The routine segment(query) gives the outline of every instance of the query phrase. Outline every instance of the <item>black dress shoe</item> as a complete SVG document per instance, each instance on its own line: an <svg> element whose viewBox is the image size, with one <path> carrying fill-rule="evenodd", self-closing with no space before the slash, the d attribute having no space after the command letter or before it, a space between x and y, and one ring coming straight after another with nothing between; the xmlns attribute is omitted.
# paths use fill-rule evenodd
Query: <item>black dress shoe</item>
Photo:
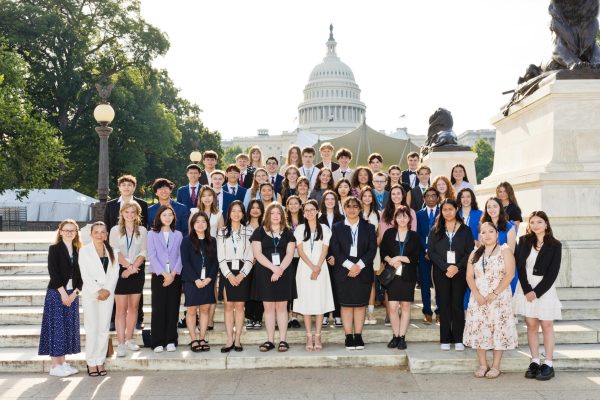
<svg viewBox="0 0 600 400"><path fill-rule="evenodd" d="M363 350L365 346L364 341L363 343L362 335L360 334L355 334L354 337L354 341L356 348L356 350Z"/></svg>
<svg viewBox="0 0 600 400"><path fill-rule="evenodd" d="M407 348L406 339L405 341L405 336L400 336L399 338L398 336L398 341L397 348L401 350L405 350Z"/></svg>
<svg viewBox="0 0 600 400"><path fill-rule="evenodd" d="M233 348L234 350L234 344L230 345L232 346L225 346L220 349L220 352L223 353L229 353Z"/></svg>
<svg viewBox="0 0 600 400"><path fill-rule="evenodd" d="M393 336L393 337L389 342L387 345L387 347L391 349L396 348L397 348L398 344L398 342L399 338L397 336Z"/></svg>
<svg viewBox="0 0 600 400"><path fill-rule="evenodd" d="M540 371L536 377L534 378L537 380L545 381L550 379L555 376L554 369L554 368L549 366L546 364L542 364Z"/></svg>
<svg viewBox="0 0 600 400"><path fill-rule="evenodd" d="M183 317L178 321L177 326L179 328L186 328L187 326L186 321L186 317Z"/></svg>
<svg viewBox="0 0 600 400"><path fill-rule="evenodd" d="M143 330L144 328L144 323L142 322L137 322L136 325L136 329L139 330Z"/></svg>
<svg viewBox="0 0 600 400"><path fill-rule="evenodd" d="M291 320L291 328L301 328L301 326L300 322L296 319L295 318Z"/></svg>
<svg viewBox="0 0 600 400"><path fill-rule="evenodd" d="M116 330L115 327L115 323L111 321L110 326L110 332L114 332Z"/></svg>
<svg viewBox="0 0 600 400"><path fill-rule="evenodd" d="M356 347L353 334L348 334L346 335L345 344L345 348L348 350L355 350L356 348Z"/></svg>
<svg viewBox="0 0 600 400"><path fill-rule="evenodd" d="M538 364L534 362L533 362L529 365L528 369L525 374L525 378L530 379L535 379L539 373L540 371L541 366Z"/></svg>
<svg viewBox="0 0 600 400"><path fill-rule="evenodd" d="M243 350L243 346L241 344L238 346L234 346L234 351L237 352L242 352Z"/></svg>

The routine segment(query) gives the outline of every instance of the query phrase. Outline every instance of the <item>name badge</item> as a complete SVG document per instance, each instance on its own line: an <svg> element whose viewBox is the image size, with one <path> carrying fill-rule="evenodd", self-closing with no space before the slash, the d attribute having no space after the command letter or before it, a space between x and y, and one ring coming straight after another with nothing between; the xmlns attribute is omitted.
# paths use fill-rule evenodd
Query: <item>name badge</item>
<svg viewBox="0 0 600 400"><path fill-rule="evenodd" d="M201 270L201 274L200 279L202 280L206 279L206 268L203 267Z"/></svg>
<svg viewBox="0 0 600 400"><path fill-rule="evenodd" d="M427 246L428 242L428 235L425 240Z"/></svg>
<svg viewBox="0 0 600 400"><path fill-rule="evenodd" d="M396 271L395 275L397 276L401 276L402 274L404 265L402 263L396 270Z"/></svg>
<svg viewBox="0 0 600 400"><path fill-rule="evenodd" d="M456 263L455 252L453 251L447 251L447 263L450 264L454 264Z"/></svg>
<svg viewBox="0 0 600 400"><path fill-rule="evenodd" d="M280 255L277 253L272 253L271 259L274 266L279 266L281 264Z"/></svg>
<svg viewBox="0 0 600 400"><path fill-rule="evenodd" d="M231 270L234 271L239 271L240 267L239 264L239 260L232 260L231 263Z"/></svg>
<svg viewBox="0 0 600 400"><path fill-rule="evenodd" d="M69 279L66 285L66 290L72 290L73 288L72 279Z"/></svg>
<svg viewBox="0 0 600 400"><path fill-rule="evenodd" d="M166 267L166 272L169 273L171 272L170 268L170 264L168 259L167 258Z"/></svg>
<svg viewBox="0 0 600 400"><path fill-rule="evenodd" d="M352 245L350 249L350 257L357 257L357 246L353 245Z"/></svg>

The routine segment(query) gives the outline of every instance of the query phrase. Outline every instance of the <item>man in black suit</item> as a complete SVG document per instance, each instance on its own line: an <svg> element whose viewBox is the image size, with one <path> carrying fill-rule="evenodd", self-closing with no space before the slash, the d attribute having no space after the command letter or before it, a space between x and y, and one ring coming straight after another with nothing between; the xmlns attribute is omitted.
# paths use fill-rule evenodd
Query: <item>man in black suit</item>
<svg viewBox="0 0 600 400"><path fill-rule="evenodd" d="M424 207L425 203L423 195L429 185L431 171L429 167L424 165L419 168L417 174L418 179L418 183L410 192L407 198L410 206L413 210L418 211Z"/></svg>
<svg viewBox="0 0 600 400"><path fill-rule="evenodd" d="M239 181L239 185L247 189L251 188L253 181L253 176L254 170L247 167L250 161L248 155L241 153L235 157L236 164L240 171Z"/></svg>
<svg viewBox="0 0 600 400"><path fill-rule="evenodd" d="M201 185L199 179L201 175L201 171L199 166L195 164L191 164L186 167L186 175L188 178L189 183L179 188L178 187L176 201L186 206L190 210L197 207L198 201L198 196L200 191Z"/></svg>
<svg viewBox="0 0 600 400"><path fill-rule="evenodd" d="M247 189L239 185L239 168L234 164L230 164L225 171L227 176L227 181L225 185L223 185L223 190L233 195L236 200L244 201L246 195Z"/></svg>
<svg viewBox="0 0 600 400"><path fill-rule="evenodd" d="M417 171L419 164L419 154L416 152L410 152L407 156L408 169L402 172L402 182L408 185L412 190L416 186L418 182L417 175Z"/></svg>
<svg viewBox="0 0 600 400"><path fill-rule="evenodd" d="M337 170L340 166L336 163L332 161L333 156L334 152L334 148L332 144L328 142L326 142L321 145L319 149L321 158L321 162L315 165L320 170L323 168L329 168L332 172Z"/></svg>
<svg viewBox="0 0 600 400"><path fill-rule="evenodd" d="M266 163L266 169L268 174L268 178L269 182L273 185L275 193L280 193L282 184L284 177L278 173L279 168L278 161L276 157L270 156L272 157L267 158Z"/></svg>
<svg viewBox="0 0 600 400"><path fill-rule="evenodd" d="M217 153L211 150L208 150L203 153L203 164L206 170L202 171L200 176L199 181L201 185L209 185L212 183L210 177L210 176L215 169L218 161L218 157Z"/></svg>

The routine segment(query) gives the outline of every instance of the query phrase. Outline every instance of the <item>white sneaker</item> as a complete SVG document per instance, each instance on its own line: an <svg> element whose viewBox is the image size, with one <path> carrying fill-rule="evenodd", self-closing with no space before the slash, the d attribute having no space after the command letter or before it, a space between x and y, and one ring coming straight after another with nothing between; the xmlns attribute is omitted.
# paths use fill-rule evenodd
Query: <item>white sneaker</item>
<svg viewBox="0 0 600 400"><path fill-rule="evenodd" d="M117 357L124 357L126 354L126 350L127 348L125 344L123 343L119 344L118 344L116 352Z"/></svg>
<svg viewBox="0 0 600 400"><path fill-rule="evenodd" d="M329 317L324 317L323 320L322 325L323 327L327 327L329 324Z"/></svg>
<svg viewBox="0 0 600 400"><path fill-rule="evenodd" d="M51 376L62 377L66 377L70 375L72 375L71 374L70 370L68 370L61 365L55 365L57 366L51 368L49 372L50 377Z"/></svg>
<svg viewBox="0 0 600 400"><path fill-rule="evenodd" d="M334 326L337 327L341 327L343 326L342 322L341 317L335 317L335 322Z"/></svg>
<svg viewBox="0 0 600 400"><path fill-rule="evenodd" d="M157 353L162 353L164 350L163 346L158 346L154 348L154 352Z"/></svg>
<svg viewBox="0 0 600 400"><path fill-rule="evenodd" d="M455 350L458 351L464 351L465 349L465 347L463 343L455 343Z"/></svg>
<svg viewBox="0 0 600 400"><path fill-rule="evenodd" d="M128 350L133 351L139 351L140 349L140 347L132 340L128 341L125 344Z"/></svg>
<svg viewBox="0 0 600 400"><path fill-rule="evenodd" d="M75 368L66 362L62 364L62 367L71 373L69 375L76 374L80 371L79 370Z"/></svg>
<svg viewBox="0 0 600 400"><path fill-rule="evenodd" d="M441 349L441 350L448 351L451 349L451 345L448 343L444 343L440 345Z"/></svg>
<svg viewBox="0 0 600 400"><path fill-rule="evenodd" d="M166 351L171 352L172 352L176 351L176 347L173 343L169 343L166 347Z"/></svg>

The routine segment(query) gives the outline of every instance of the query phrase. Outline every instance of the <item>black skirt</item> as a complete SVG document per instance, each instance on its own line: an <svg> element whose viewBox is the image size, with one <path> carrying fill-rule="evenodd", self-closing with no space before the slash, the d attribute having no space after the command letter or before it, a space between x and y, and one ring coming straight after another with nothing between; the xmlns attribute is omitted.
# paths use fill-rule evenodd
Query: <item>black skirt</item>
<svg viewBox="0 0 600 400"><path fill-rule="evenodd" d="M359 307L366 306L368 303L371 291L372 283L361 281L358 276L354 278L346 277L343 279L336 279L335 287L340 305L346 307Z"/></svg>
<svg viewBox="0 0 600 400"><path fill-rule="evenodd" d="M395 301L414 302L414 294L416 285L416 281L403 280L400 276L395 276L392 282L386 288L388 296L388 301Z"/></svg>
<svg viewBox="0 0 600 400"><path fill-rule="evenodd" d="M142 264L138 273L131 275L127 278L122 278L121 274L127 269L120 266L119 276L115 290L115 295L142 294L145 281L145 273L144 264Z"/></svg>
<svg viewBox="0 0 600 400"><path fill-rule="evenodd" d="M251 283L251 279L252 273L251 273L243 279L240 285L236 286L231 285L228 279L226 278L220 273L219 280L219 294L218 296L219 300L225 300L235 302L244 302L250 300ZM233 275L236 276L242 272L240 271L232 271L230 270ZM228 263L229 268L231 263Z"/></svg>

